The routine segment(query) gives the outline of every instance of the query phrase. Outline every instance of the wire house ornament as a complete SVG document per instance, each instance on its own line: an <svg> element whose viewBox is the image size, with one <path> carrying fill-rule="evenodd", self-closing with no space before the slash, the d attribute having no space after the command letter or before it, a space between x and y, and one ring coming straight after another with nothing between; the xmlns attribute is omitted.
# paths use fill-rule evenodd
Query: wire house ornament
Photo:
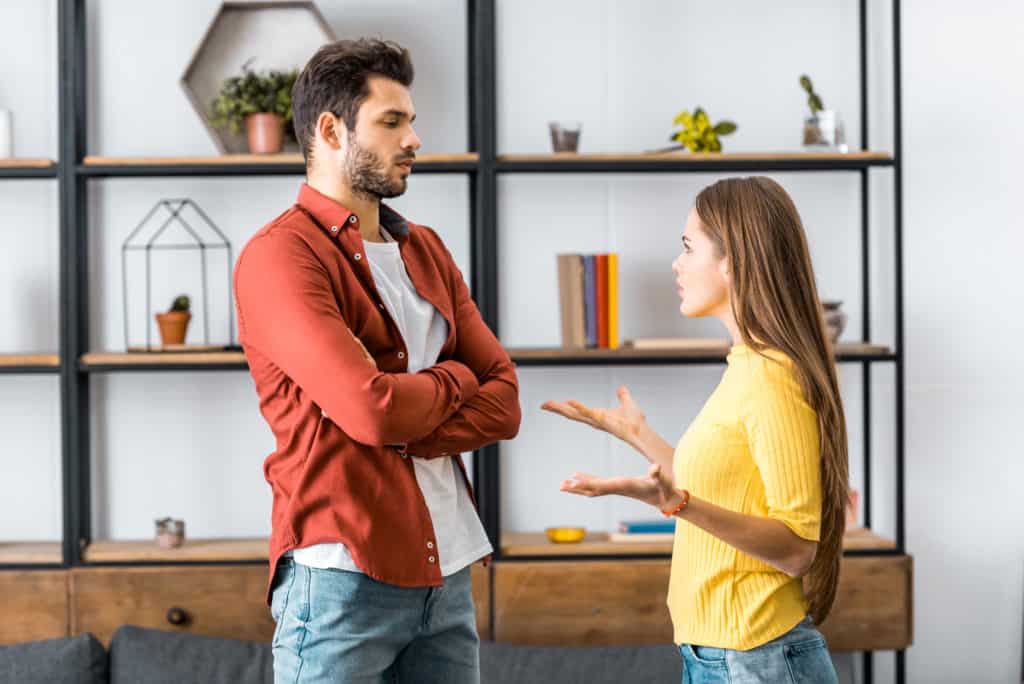
<svg viewBox="0 0 1024 684"><path fill-rule="evenodd" d="M232 248L228 239L196 202L188 198L159 200L126 239L122 245L122 277L124 316L123 320L125 348L130 350L128 291L128 252L141 251L145 252L146 290L146 330L145 351L153 351L151 340L151 324L154 314L152 303L152 264L154 251L198 251L201 276L203 335L204 345L209 346L210 342L208 269L211 251L224 250L227 282L227 315L228 341L225 346L234 346L234 333L231 291ZM162 208L166 211L167 217L149 239L139 245L133 242ZM174 225L180 226L191 242L168 244L158 244L159 239ZM189 207L200 219L195 225L204 227L217 238L211 241L204 240L197 229L182 214Z"/></svg>

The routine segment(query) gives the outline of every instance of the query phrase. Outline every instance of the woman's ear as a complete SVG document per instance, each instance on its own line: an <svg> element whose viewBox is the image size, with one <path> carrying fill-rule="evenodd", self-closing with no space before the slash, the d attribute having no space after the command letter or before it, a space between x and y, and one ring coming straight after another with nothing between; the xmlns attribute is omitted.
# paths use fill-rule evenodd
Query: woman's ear
<svg viewBox="0 0 1024 684"><path fill-rule="evenodd" d="M728 257L724 257L719 261L718 269L723 278L727 283L731 283L732 278L731 267Z"/></svg>

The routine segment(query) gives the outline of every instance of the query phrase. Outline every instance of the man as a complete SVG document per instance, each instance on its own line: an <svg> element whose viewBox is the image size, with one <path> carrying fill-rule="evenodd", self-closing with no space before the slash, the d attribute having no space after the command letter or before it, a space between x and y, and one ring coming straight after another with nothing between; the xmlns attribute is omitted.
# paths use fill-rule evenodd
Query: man
<svg viewBox="0 0 1024 684"><path fill-rule="evenodd" d="M308 171L295 205L262 229L246 244L234 274L240 337L256 385L261 411L276 437L276 450L265 460L264 471L273 493L270 554L274 668L276 682L479 682L479 655L468 567L492 551L474 506L460 453L517 435L520 419L517 379L509 357L482 319L451 256L434 230L408 222L380 201L404 193L420 142L412 126L415 114L409 90L414 73L408 52L392 42L364 39L332 43L320 49L301 72L293 90L294 125Z"/></svg>

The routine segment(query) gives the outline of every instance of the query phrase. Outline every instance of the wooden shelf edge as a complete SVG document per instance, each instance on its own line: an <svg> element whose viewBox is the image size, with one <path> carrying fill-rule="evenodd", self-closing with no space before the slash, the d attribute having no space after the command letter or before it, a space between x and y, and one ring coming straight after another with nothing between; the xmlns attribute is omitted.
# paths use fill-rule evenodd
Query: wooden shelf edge
<svg viewBox="0 0 1024 684"><path fill-rule="evenodd" d="M266 155L244 154L231 154L207 156L196 156L112 157L92 155L83 158L83 167L120 167L198 165L220 166L243 165L300 165L304 163L302 155L297 153ZM460 153L458 154L432 154L418 155L415 164L432 163L476 163L480 156L475 153Z"/></svg>
<svg viewBox="0 0 1024 684"><path fill-rule="evenodd" d="M501 552L503 557L582 556L592 555L613 557L628 555L671 555L673 546L672 542L656 542L650 543L641 541L621 542L608 542L608 532L589 532L584 540L578 543L551 543L544 533L524 532L506 532L501 535ZM844 538L843 551L874 551L887 552L896 548L895 542L863 528L848 530Z"/></svg>
<svg viewBox="0 0 1024 684"><path fill-rule="evenodd" d="M0 566L7 565L36 564L61 564L63 561L62 546L61 542L34 542L0 542Z"/></svg>
<svg viewBox="0 0 1024 684"><path fill-rule="evenodd" d="M269 542L267 538L241 538L237 539L187 539L181 547L170 549L164 549L158 546L155 540L94 541L83 550L83 561L95 563L114 562L121 563L144 562L247 561L266 561L269 557Z"/></svg>
<svg viewBox="0 0 1024 684"><path fill-rule="evenodd" d="M591 162L675 162L679 161L710 162L813 161L892 161L892 154L882 151L824 152L803 152L789 151L754 153L695 153L678 151L680 152L579 154L573 153L528 154L504 154L497 157L498 162L514 163L572 162L586 163Z"/></svg>
<svg viewBox="0 0 1024 684"><path fill-rule="evenodd" d="M60 357L55 354L0 354L0 368L13 368L29 366L58 368L60 365Z"/></svg>
<svg viewBox="0 0 1024 684"><path fill-rule="evenodd" d="M135 366L157 366L164 365L171 366L183 364L192 365L212 365L235 364L246 365L246 360L243 352L229 351L209 352L89 352L80 356L80 362L83 367L114 366L130 367Z"/></svg>
<svg viewBox="0 0 1024 684"><path fill-rule="evenodd" d="M0 169L51 169L56 167L56 162L48 159L28 158L0 158Z"/></svg>
<svg viewBox="0 0 1024 684"><path fill-rule="evenodd" d="M507 352L515 360L554 360L597 359L620 360L651 358L725 358L729 350L729 343L700 345L700 344L687 345L684 339L679 346L647 347L637 348L624 346L617 349L544 347L519 347L507 348ZM883 358L893 353L889 346L855 342L841 342L835 346L835 351L838 356L873 356Z"/></svg>

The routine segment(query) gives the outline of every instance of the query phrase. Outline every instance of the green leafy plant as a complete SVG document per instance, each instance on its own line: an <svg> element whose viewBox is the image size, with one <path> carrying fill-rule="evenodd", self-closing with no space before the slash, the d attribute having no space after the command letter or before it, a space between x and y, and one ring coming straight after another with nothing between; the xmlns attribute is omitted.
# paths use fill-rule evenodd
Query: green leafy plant
<svg viewBox="0 0 1024 684"><path fill-rule="evenodd" d="M183 294L176 297L173 301L169 311L177 311L188 312L190 309L190 298L186 295Z"/></svg>
<svg viewBox="0 0 1024 684"><path fill-rule="evenodd" d="M692 114L688 109L679 113L673 121L673 125L682 126L682 129L672 134L669 140L677 143L693 152L721 152L722 146L719 137L731 134L737 130L738 126L733 122L724 120L712 126L708 116L702 108L697 107Z"/></svg>
<svg viewBox="0 0 1024 684"><path fill-rule="evenodd" d="M808 95L808 104L812 116L816 116L817 113L824 110L824 105L819 95L815 93L810 78L806 75L801 75L799 81L802 88Z"/></svg>
<svg viewBox="0 0 1024 684"><path fill-rule="evenodd" d="M282 117L286 134L292 135L292 107L291 92L298 74L297 70L284 71L272 70L258 73L250 68L251 60L242 66L242 75L226 78L218 95L211 105L211 123L217 128L226 128L233 133L240 133L246 117L251 114L260 113L273 113Z"/></svg>

